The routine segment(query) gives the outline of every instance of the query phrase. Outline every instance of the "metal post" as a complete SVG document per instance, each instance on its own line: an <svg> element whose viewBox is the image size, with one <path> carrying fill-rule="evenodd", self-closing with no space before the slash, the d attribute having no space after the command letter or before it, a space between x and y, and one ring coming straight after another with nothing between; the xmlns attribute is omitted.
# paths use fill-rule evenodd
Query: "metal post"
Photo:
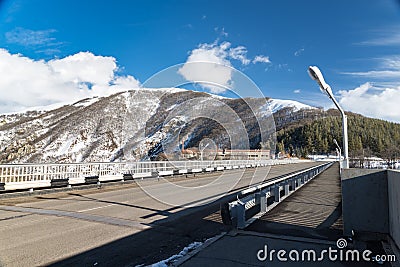
<svg viewBox="0 0 400 267"><path fill-rule="evenodd" d="M267 190L263 190L259 193L261 193L260 200L260 212L267 212L267 194L269 193L269 189L267 192Z"/></svg>
<svg viewBox="0 0 400 267"><path fill-rule="evenodd" d="M275 202L280 202L280 186L279 184L275 184L274 189L273 188Z"/></svg>
<svg viewBox="0 0 400 267"><path fill-rule="evenodd" d="M336 100L330 91L328 91L328 95L332 100L340 112L342 117L342 124L343 144L343 152L344 156L343 163L343 168L349 168L348 148L348 143L347 120L347 116L342 108L341 108Z"/></svg>
<svg viewBox="0 0 400 267"><path fill-rule="evenodd" d="M349 168L348 148L348 141L347 124L347 115L345 115L344 110L342 115L343 125L343 143L344 155L343 168Z"/></svg>
<svg viewBox="0 0 400 267"><path fill-rule="evenodd" d="M331 88L325 81L321 72L318 67L314 66L310 66L308 70L309 73L312 79L316 81L319 85L321 91L325 92L334 103L340 112L342 116L342 122L343 144L343 154L344 152L343 168L349 168L348 147L347 121L347 117L343 109L341 108L336 100L333 95Z"/></svg>
<svg viewBox="0 0 400 267"><path fill-rule="evenodd" d="M286 181L284 185L284 193L286 197L289 193L289 186L290 186L288 181Z"/></svg>
<svg viewBox="0 0 400 267"><path fill-rule="evenodd" d="M236 210L237 224L237 228L242 229L244 228L246 224L245 213L245 204L240 202L238 202L235 208Z"/></svg>
<svg viewBox="0 0 400 267"><path fill-rule="evenodd" d="M290 182L292 186L292 191L295 191L297 189L296 180L297 179L293 178L290 180Z"/></svg>

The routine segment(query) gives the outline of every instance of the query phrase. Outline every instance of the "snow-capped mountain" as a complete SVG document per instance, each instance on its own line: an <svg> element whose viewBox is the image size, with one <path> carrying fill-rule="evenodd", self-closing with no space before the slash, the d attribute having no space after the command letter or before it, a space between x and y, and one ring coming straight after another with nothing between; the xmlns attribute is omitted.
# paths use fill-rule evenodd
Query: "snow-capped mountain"
<svg viewBox="0 0 400 267"><path fill-rule="evenodd" d="M0 115L0 163L42 162L91 162L125 160L137 160L155 157L170 147L170 154L184 147L192 147L197 146L200 140L205 137L211 138L217 143L229 148L232 136L226 128L232 123L235 130L237 121L243 121L248 135L248 140L250 147L256 147L260 142L260 127L256 127L257 120L272 120L271 111L275 113L284 110L289 113L314 108L298 102L289 100L267 99L231 99L200 92L171 88L160 89L138 89L112 95L107 97L84 99L72 104L68 104L54 108L39 108L24 112ZM251 107L261 107L258 111Z"/></svg>
<svg viewBox="0 0 400 267"><path fill-rule="evenodd" d="M275 113L285 108L293 108L292 112L293 111L298 111L302 109L315 109L314 107L301 103L297 101L291 100L271 99L268 102L270 110L273 113Z"/></svg>

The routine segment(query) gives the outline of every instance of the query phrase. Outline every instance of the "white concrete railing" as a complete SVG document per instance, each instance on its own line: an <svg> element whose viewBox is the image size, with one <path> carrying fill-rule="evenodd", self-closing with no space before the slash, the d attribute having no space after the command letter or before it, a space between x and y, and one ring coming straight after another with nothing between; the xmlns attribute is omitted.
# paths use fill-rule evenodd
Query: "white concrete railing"
<svg viewBox="0 0 400 267"><path fill-rule="evenodd" d="M160 161L138 162L104 163L80 163L46 164L10 164L0 165L0 183L4 184L6 190L11 189L18 189L39 187L50 186L50 182L56 180L68 179L70 184L74 184L85 183L85 178L98 176L99 181L114 180L122 180L124 175L130 174L134 178L143 178L152 176L155 171L159 176L176 174L174 171L181 174L186 173L228 169L273 165L293 163L297 163L299 161L287 159L285 160L232 160L210 161Z"/></svg>

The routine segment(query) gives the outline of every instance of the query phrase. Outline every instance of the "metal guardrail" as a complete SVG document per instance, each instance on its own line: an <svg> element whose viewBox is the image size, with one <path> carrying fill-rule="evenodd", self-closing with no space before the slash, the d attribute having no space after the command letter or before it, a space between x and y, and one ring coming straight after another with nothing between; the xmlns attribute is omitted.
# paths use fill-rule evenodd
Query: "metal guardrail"
<svg viewBox="0 0 400 267"><path fill-rule="evenodd" d="M158 176L170 175L228 169L229 168L242 168L293 163L297 163L299 160L223 160L221 161L160 161L138 162L97 163L76 163L54 164L8 164L0 165L0 189L7 189L7 184L10 188L18 189L51 186L52 182L59 182L59 185L64 183L71 184L71 180L75 184L88 182L88 178L97 178L97 181L107 181L129 179L144 178ZM91 179L91 184L96 180Z"/></svg>
<svg viewBox="0 0 400 267"><path fill-rule="evenodd" d="M266 182L242 191L237 195L237 199L238 200L221 205L221 214L224 224L233 226L239 229L243 229L256 219L256 218L261 216L276 206L283 200L306 183L331 166L334 163L330 162L321 165L306 169L301 171L275 178Z"/></svg>

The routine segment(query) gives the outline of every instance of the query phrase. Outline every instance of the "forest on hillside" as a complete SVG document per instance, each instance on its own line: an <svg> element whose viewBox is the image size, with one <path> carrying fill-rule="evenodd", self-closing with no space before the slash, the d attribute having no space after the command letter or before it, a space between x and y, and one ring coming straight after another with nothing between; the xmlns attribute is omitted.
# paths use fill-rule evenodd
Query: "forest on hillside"
<svg viewBox="0 0 400 267"><path fill-rule="evenodd" d="M290 154L292 156L306 157L311 154L327 154L332 153L337 149L332 139L336 139L340 145L342 142L342 120L340 116L326 116L313 121L308 121L302 124L293 125L289 127L285 127L277 131L277 151ZM364 157L377 156L387 160L393 160L400 158L400 124L390 122L382 120L369 118L356 114L348 114L349 157Z"/></svg>

